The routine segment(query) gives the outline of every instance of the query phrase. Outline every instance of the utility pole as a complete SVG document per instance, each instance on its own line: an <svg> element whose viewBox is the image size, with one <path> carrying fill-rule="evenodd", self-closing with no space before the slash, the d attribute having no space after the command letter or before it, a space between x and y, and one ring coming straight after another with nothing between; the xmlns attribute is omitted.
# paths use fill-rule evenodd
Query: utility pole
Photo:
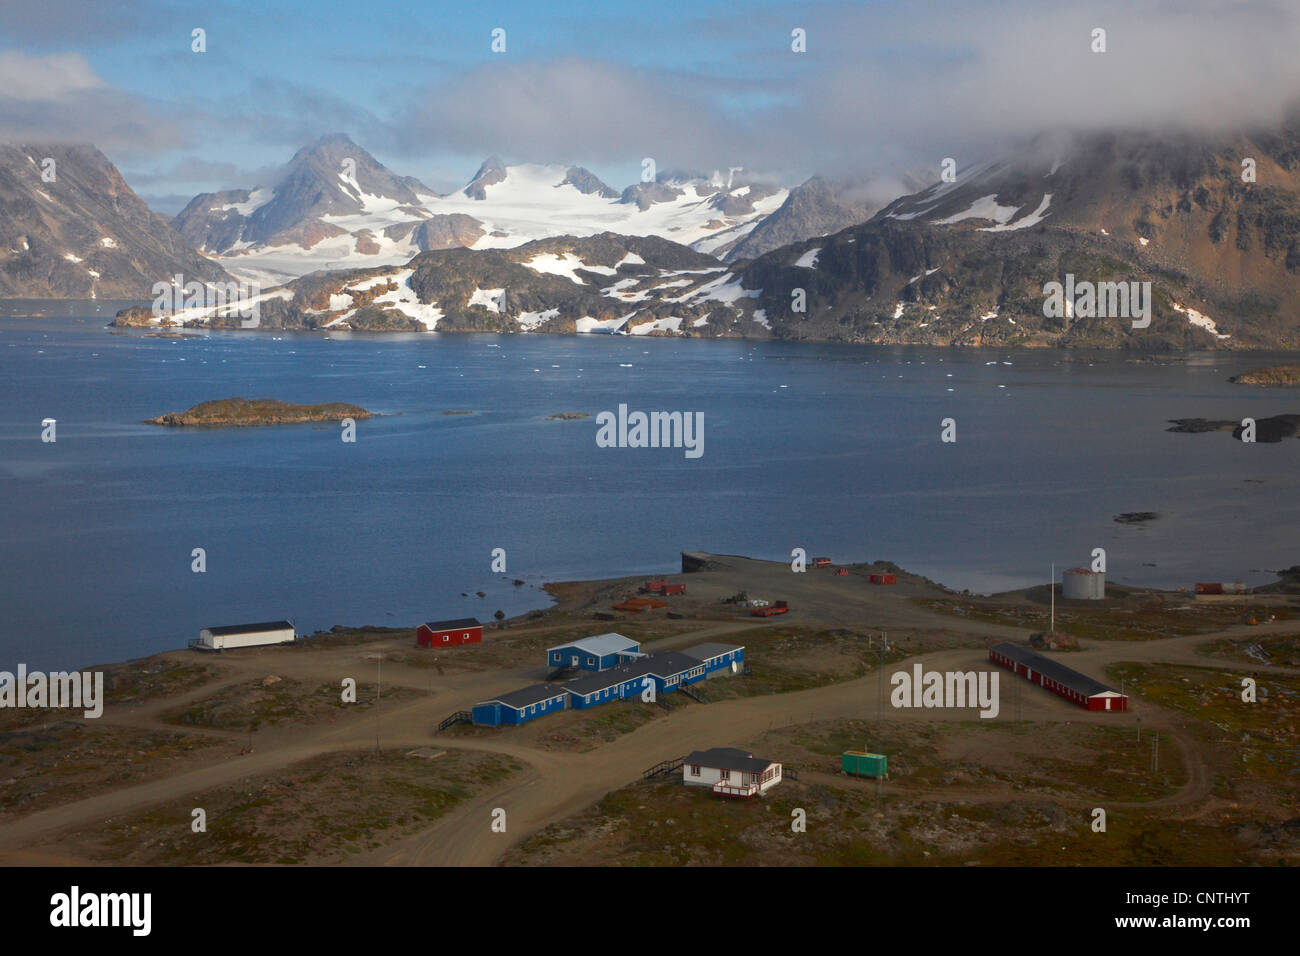
<svg viewBox="0 0 1300 956"><path fill-rule="evenodd" d="M1153 741L1153 772L1158 772L1158 732L1156 732Z"/></svg>
<svg viewBox="0 0 1300 956"><path fill-rule="evenodd" d="M886 632L882 632L879 653L878 676L878 703L877 726L877 737L879 752L884 753L882 720L883 710L883 670L886 641Z"/></svg>
<svg viewBox="0 0 1300 956"><path fill-rule="evenodd" d="M887 632L882 631L879 653L878 676L878 708L877 727L878 753L885 754L885 749L883 738L883 700L884 696L883 687L884 658L887 642ZM883 794L883 776L877 775L877 804L881 801Z"/></svg>
<svg viewBox="0 0 1300 956"><path fill-rule="evenodd" d="M1051 608L1049 634L1055 633L1054 618L1055 575L1054 570L1054 563L1051 564L1051 578L1049 588L1051 604Z"/></svg>

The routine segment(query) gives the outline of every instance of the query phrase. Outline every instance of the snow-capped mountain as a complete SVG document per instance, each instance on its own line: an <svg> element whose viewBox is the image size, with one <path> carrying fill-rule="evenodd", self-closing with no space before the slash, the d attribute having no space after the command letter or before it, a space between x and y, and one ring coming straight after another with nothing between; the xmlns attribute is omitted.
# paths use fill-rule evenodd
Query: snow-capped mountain
<svg viewBox="0 0 1300 956"><path fill-rule="evenodd" d="M774 250L745 265L739 280L787 337L817 340L948 345L1087 345L1149 349L1300 347L1300 325L1293 316L1300 297L1300 116L1279 127L1226 137L1168 133L1125 132L1043 136L1011 157L957 171L955 182L941 182L890 204L867 223ZM1096 310L1050 317L1045 310L1045 283L1066 281L1067 275L1086 283L1151 283L1150 325L1134 327L1131 316L1105 315ZM806 292L806 311L792 314L789 304L795 288Z"/></svg>
<svg viewBox="0 0 1300 956"><path fill-rule="evenodd" d="M228 282L232 278L218 265L202 257L165 220L148 209L102 152L89 145L4 145L0 147L0 296L127 299L151 297L153 284L181 273L187 281Z"/></svg>
<svg viewBox="0 0 1300 956"><path fill-rule="evenodd" d="M419 252L458 247L478 249L508 248L557 235L588 236L610 231L633 236L658 236L721 256L785 201L787 189L723 176L666 179L633 185L619 194L582 167L553 164L504 165L497 157L486 160L465 188L440 197L414 179L395 176L346 136L337 133L297 152L275 185L205 194L195 197L175 219L176 230L233 273L269 285L318 270L404 263Z"/></svg>
<svg viewBox="0 0 1300 956"><path fill-rule="evenodd" d="M613 234L552 238L517 245L487 233L502 246L423 252L404 265L305 277L274 293L263 307L262 328L614 333L748 337L867 343L986 346L1089 346L1162 350L1188 348L1300 348L1300 126L1299 118L1280 128L1225 139L1154 133L1105 133L1070 139L1046 137L1008 159L956 171L956 182L942 182L891 203L867 222L728 264L705 252L659 238ZM1055 313L1046 306L1049 283L1086 283L1134 306L1126 313L1082 305ZM686 189L656 182L624 194L617 204L664 217L684 213ZM528 195L528 167L488 168L476 187L486 198L454 200L490 206L497 189ZM201 312L176 317L197 324L230 325L230 318ZM122 325L157 321L141 310L119 317ZM606 202L596 187L591 201Z"/></svg>
<svg viewBox="0 0 1300 956"><path fill-rule="evenodd" d="M500 249L451 249L426 252L401 265L307 275L260 297L258 328L354 331L470 331L652 334L767 335L771 332L760 311L727 308L754 295L740 287L737 275L714 257L658 237L637 237L605 233L596 236L548 238ZM161 319L144 307L123 311L114 322L119 326L176 325L240 328L241 319L210 308L187 309Z"/></svg>

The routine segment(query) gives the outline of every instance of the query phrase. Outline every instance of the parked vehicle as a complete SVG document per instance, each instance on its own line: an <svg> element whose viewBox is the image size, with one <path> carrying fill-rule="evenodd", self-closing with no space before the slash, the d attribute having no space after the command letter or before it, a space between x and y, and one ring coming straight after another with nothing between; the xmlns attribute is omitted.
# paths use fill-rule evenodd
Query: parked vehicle
<svg viewBox="0 0 1300 956"><path fill-rule="evenodd" d="M772 606L757 608L751 611L751 616L768 617L788 613L789 608L787 602L783 600L778 600Z"/></svg>

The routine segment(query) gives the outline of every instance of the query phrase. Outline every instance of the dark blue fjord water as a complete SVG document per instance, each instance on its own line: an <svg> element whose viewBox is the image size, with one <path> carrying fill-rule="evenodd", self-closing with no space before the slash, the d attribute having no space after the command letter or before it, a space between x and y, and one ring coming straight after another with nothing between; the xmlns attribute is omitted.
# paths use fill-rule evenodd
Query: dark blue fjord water
<svg viewBox="0 0 1300 956"><path fill-rule="evenodd" d="M985 592L1043 581L1050 565L1086 564L1093 547L1107 548L1110 579L1175 588L1201 580L1269 581L1262 570L1300 563L1299 441L1244 446L1222 433L1184 435L1165 432L1166 418L1263 416L1300 410L1300 394L1227 385L1229 374L1285 356L1206 354L1165 366L1129 363L1119 354L878 348L593 336L207 334L175 339L105 330L116 304L8 303L0 313L0 669L81 666L182 646L205 625L289 617L305 632L338 624L412 625L424 619L516 613L548 603L536 586L547 580L674 571L682 549L786 559L795 545L840 561L890 559L951 586ZM146 418L236 394L306 403L348 400L389 416L359 423L357 443L344 444L337 425L213 430L165 429L140 423ZM691 461L679 449L598 449L595 420L547 421L553 412L614 410L622 402L631 409L703 412L704 455ZM1136 527L1115 524L1115 513L1160 511L1160 520ZM507 549L508 575L490 572L490 551ZM957 443L940 443L940 420L957 419ZM41 419L57 419L57 442L41 443ZM192 574L190 553L205 548L207 573Z"/></svg>

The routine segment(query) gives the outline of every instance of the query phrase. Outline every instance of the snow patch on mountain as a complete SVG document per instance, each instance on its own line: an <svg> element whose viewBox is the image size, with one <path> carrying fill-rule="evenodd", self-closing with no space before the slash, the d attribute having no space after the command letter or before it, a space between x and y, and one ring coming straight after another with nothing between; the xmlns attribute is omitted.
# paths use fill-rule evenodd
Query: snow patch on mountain
<svg viewBox="0 0 1300 956"><path fill-rule="evenodd" d="M804 253L794 264L796 267L805 268L816 268L817 262L821 249L819 248L813 248Z"/></svg>
<svg viewBox="0 0 1300 956"><path fill-rule="evenodd" d="M950 225L968 219L982 219L991 220L999 224L1005 224L1021 208L1017 206L1003 206L997 203L995 193L976 199L967 210L946 218L933 221L937 225Z"/></svg>
<svg viewBox="0 0 1300 956"><path fill-rule="evenodd" d="M566 253L560 254L545 253L534 256L521 264L540 273L554 274L567 278L580 285L584 284L584 280L576 275L577 268L603 275L615 275L618 270L606 266L588 265L581 258Z"/></svg>
<svg viewBox="0 0 1300 956"><path fill-rule="evenodd" d="M1184 307L1176 302L1171 303L1173 309L1185 315L1189 324L1204 329L1222 340L1232 337L1227 333L1220 333L1217 329L1217 323L1209 317L1190 307Z"/></svg>
<svg viewBox="0 0 1300 956"><path fill-rule="evenodd" d="M480 305L495 313L501 313L501 299L505 291L505 288L489 289L476 288L467 303L469 306Z"/></svg>
<svg viewBox="0 0 1300 956"><path fill-rule="evenodd" d="M667 317L631 326L627 330L633 335L645 335L654 331L679 332L682 321L682 317Z"/></svg>
<svg viewBox="0 0 1300 956"><path fill-rule="evenodd" d="M522 312L515 318L519 325L526 331L532 331L549 320L559 315L559 309L554 308L546 310L529 312Z"/></svg>
<svg viewBox="0 0 1300 956"><path fill-rule="evenodd" d="M1045 218L1053 195L1048 193L1043 196L1038 207L1029 215L1022 219L1003 223L990 227L985 227L981 231L993 232L1018 230L1036 225Z"/></svg>

